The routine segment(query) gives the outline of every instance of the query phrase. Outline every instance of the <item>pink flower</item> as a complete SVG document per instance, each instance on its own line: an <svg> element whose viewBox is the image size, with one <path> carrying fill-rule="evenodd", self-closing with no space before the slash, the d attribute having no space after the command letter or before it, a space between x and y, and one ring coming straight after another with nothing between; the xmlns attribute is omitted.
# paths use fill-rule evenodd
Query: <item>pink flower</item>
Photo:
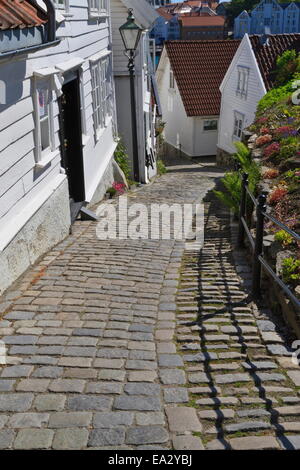
<svg viewBox="0 0 300 470"><path fill-rule="evenodd" d="M119 194L123 194L125 191L125 184L123 183L114 182L112 185L112 186L118 193Z"/></svg>
<svg viewBox="0 0 300 470"><path fill-rule="evenodd" d="M272 140L272 136L269 134L265 134L267 135L259 136L256 140L256 144L259 148L260 147L264 145L271 142Z"/></svg>
<svg viewBox="0 0 300 470"><path fill-rule="evenodd" d="M274 142L265 148L264 153L264 157L267 158L268 158L275 155L279 153L280 149L280 145L278 142Z"/></svg>

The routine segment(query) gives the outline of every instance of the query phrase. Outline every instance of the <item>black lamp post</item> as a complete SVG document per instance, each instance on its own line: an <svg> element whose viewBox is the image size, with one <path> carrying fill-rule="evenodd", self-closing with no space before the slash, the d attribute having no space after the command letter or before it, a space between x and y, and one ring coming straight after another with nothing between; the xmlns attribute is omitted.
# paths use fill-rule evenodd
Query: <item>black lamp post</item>
<svg viewBox="0 0 300 470"><path fill-rule="evenodd" d="M133 157L133 163L134 179L136 182L140 182L139 168L138 147L137 126L136 103L135 94L134 77L135 67L134 60L143 29L136 24L132 9L128 9L128 15L127 22L120 27L119 29L125 48L125 55L129 58L128 67L130 78L131 107L132 123L132 135Z"/></svg>

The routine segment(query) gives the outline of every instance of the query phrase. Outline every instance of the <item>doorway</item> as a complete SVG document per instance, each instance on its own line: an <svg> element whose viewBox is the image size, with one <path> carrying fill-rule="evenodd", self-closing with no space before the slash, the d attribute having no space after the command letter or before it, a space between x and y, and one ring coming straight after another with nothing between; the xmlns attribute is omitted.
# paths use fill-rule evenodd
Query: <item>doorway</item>
<svg viewBox="0 0 300 470"><path fill-rule="evenodd" d="M82 140L81 112L80 99L80 83L78 71L74 71L66 76L64 82L62 89L62 94L59 100L60 132L60 138L62 161L61 163L66 172L69 187L71 218L72 224L76 219L78 214L85 203L84 170L83 163Z"/></svg>

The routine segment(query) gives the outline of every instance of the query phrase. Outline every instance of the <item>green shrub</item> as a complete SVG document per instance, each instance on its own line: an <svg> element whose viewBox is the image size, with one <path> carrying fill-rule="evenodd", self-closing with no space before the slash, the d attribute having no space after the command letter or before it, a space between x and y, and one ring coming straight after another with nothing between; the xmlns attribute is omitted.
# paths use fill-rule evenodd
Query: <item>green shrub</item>
<svg viewBox="0 0 300 470"><path fill-rule="evenodd" d="M110 196L111 197L115 196L117 194L117 190L115 188L111 187L107 189L106 194L107 192Z"/></svg>
<svg viewBox="0 0 300 470"><path fill-rule="evenodd" d="M160 160L157 160L157 171L158 175L161 175L167 173L167 169L166 169L165 165L162 160L158 159Z"/></svg>
<svg viewBox="0 0 300 470"><path fill-rule="evenodd" d="M296 259L292 257L291 257L284 259L282 262L282 277L284 282L288 284L293 284L298 283L296 282L300 280L300 260Z"/></svg>
<svg viewBox="0 0 300 470"><path fill-rule="evenodd" d="M130 182L131 170L129 162L129 159L126 148L122 141L120 140L115 151L114 155L115 161L116 161L123 172L126 178L127 182Z"/></svg>
<svg viewBox="0 0 300 470"><path fill-rule="evenodd" d="M296 137L287 137L289 138L282 139L281 142L281 146L278 157L278 161L286 160L287 159L295 156L298 151L300 147L299 139Z"/></svg>
<svg viewBox="0 0 300 470"><path fill-rule="evenodd" d="M273 88L259 101L257 109L258 115L262 115L265 111L283 101L289 97L295 90L293 87L294 80L290 80L286 85L277 88Z"/></svg>
<svg viewBox="0 0 300 470"><path fill-rule="evenodd" d="M226 172L226 174L221 180L225 188L225 191L214 191L216 195L221 201L224 204L234 211L236 215L239 213L239 209L242 190L242 185L240 173L236 171ZM252 193L256 194L257 185L261 178L260 166L252 160L250 151L242 142L236 142L235 145L237 152L232 156L239 164L242 171L248 174L249 189Z"/></svg>
<svg viewBox="0 0 300 470"><path fill-rule="evenodd" d="M294 240L292 236L288 234L285 230L279 230L275 235L275 240L282 244L283 246L287 246L292 244Z"/></svg>
<svg viewBox="0 0 300 470"><path fill-rule="evenodd" d="M286 50L281 56L277 58L277 65L275 73L275 85L280 86L285 85L288 81L292 79L295 73L300 71L300 59L299 61L300 55L294 50Z"/></svg>

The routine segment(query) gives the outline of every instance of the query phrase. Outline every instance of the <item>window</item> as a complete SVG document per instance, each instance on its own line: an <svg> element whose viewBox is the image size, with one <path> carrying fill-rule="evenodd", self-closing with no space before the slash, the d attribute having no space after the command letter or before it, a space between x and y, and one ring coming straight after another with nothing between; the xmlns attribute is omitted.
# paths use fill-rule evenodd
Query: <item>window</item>
<svg viewBox="0 0 300 470"><path fill-rule="evenodd" d="M171 89L175 89L175 85L174 74L172 70L170 70L169 83L169 88Z"/></svg>
<svg viewBox="0 0 300 470"><path fill-rule="evenodd" d="M247 97L248 85L249 73L249 69L245 67L239 66L238 67L238 80L236 94L241 96L242 97L246 98Z"/></svg>
<svg viewBox="0 0 300 470"><path fill-rule="evenodd" d="M218 129L218 121L216 120L204 120L203 125L203 131L214 131Z"/></svg>
<svg viewBox="0 0 300 470"><path fill-rule="evenodd" d="M52 101L52 93L49 80L37 80L35 84L35 111L36 123L35 127L36 135L36 162L43 160L47 155L51 153L53 149L53 124Z"/></svg>
<svg viewBox="0 0 300 470"><path fill-rule="evenodd" d="M240 140L242 135L244 120L244 115L238 112L234 112L234 124L233 137Z"/></svg>
<svg viewBox="0 0 300 470"><path fill-rule="evenodd" d="M88 0L89 2L89 8L90 16L106 16L108 13L108 1L110 0Z"/></svg>
<svg viewBox="0 0 300 470"><path fill-rule="evenodd" d="M95 131L96 135L103 128L107 126L107 121L113 114L113 92L112 83L111 56L109 55L93 63L91 67L92 85L93 107L93 114Z"/></svg>
<svg viewBox="0 0 300 470"><path fill-rule="evenodd" d="M54 0L54 3L57 8L65 9L65 0Z"/></svg>

